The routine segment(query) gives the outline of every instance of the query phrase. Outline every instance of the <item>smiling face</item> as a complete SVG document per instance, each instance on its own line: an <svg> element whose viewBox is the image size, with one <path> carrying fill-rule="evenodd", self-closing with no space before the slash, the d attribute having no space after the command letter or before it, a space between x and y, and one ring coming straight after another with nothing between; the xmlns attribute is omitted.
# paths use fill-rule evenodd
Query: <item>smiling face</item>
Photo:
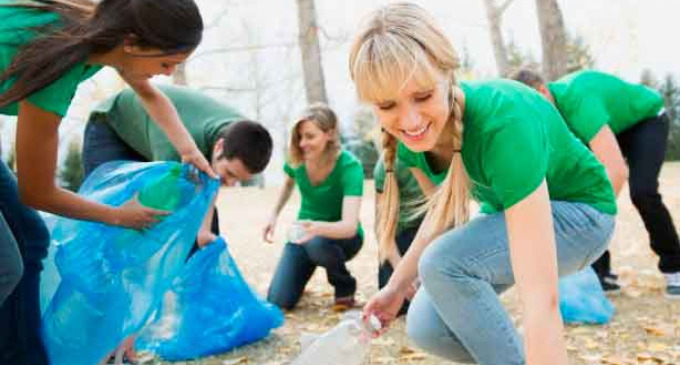
<svg viewBox="0 0 680 365"><path fill-rule="evenodd" d="M424 85L412 79L406 82L401 90L392 97L385 100L379 100L372 102L374 112L382 128L405 144L410 149L417 152L428 151L433 149L446 125L450 109L448 101L449 87L443 74L439 73L435 78L433 83Z"/></svg>
<svg viewBox="0 0 680 365"><path fill-rule="evenodd" d="M215 145L213 151L211 165L212 168L220 178L222 186L233 186L238 182L246 181L252 178L253 174L238 157L229 158L223 157L224 139L220 139Z"/></svg>
<svg viewBox="0 0 680 365"><path fill-rule="evenodd" d="M301 152L303 161L307 162L320 160L327 148L329 143L333 138L334 129L325 132L319 127L315 121L309 120L304 120L298 124L296 131L298 134L298 146Z"/></svg>

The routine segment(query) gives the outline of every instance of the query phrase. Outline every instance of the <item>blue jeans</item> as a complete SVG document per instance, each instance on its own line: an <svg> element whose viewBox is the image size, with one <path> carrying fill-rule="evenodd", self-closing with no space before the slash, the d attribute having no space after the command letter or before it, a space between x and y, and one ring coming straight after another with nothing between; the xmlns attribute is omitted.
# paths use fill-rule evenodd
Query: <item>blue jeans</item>
<svg viewBox="0 0 680 365"><path fill-rule="evenodd" d="M4 162L0 162L0 212L3 219L0 219L0 364L46 365L47 361L40 335L41 317L39 300L40 276L42 269L42 260L46 257L50 240L50 235L42 219L36 211L20 202L18 192L17 180Z"/></svg>
<svg viewBox="0 0 680 365"><path fill-rule="evenodd" d="M269 288L267 300L272 303L284 309L293 309L301 297L305 287L318 265L326 269L328 282L335 288L335 298L350 296L356 292L356 280L348 271L345 264L359 252L363 242L362 238L358 234L351 238L338 240L317 236L304 244L286 243L273 278Z"/></svg>
<svg viewBox="0 0 680 365"><path fill-rule="evenodd" d="M85 178L100 165L104 163L117 160L121 160L141 162L150 162L146 158L127 145L108 125L105 121L99 119L104 116L92 115L86 126L84 134L83 150L82 159L83 157L84 176Z"/></svg>
<svg viewBox="0 0 680 365"><path fill-rule="evenodd" d="M425 250L419 262L419 273L422 286L411 303L407 318L408 336L419 346L431 353L456 362L492 365L526 364L521 342L511 320L498 297L500 293L512 286L514 282L504 214L499 213L476 218L459 228L446 232L433 241ZM615 221L614 216L602 213L583 203L551 202L555 233L559 276L575 272L587 266L600 256L607 246L613 232Z"/></svg>

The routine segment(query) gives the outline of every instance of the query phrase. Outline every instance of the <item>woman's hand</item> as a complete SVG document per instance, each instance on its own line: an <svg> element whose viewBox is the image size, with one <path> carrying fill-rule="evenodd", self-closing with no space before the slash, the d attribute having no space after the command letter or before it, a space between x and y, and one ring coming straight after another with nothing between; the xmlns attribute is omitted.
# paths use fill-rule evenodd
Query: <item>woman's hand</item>
<svg viewBox="0 0 680 365"><path fill-rule="evenodd" d="M169 212L145 207L139 203L137 195L136 194L133 198L115 210L114 218L109 223L113 225L140 230L150 228L157 223L158 223L159 219L171 213Z"/></svg>
<svg viewBox="0 0 680 365"><path fill-rule="evenodd" d="M301 238L293 243L301 244L305 244L313 238L319 235L319 225L317 222L309 220L303 220L296 222L296 223L301 230L302 229L305 233Z"/></svg>
<svg viewBox="0 0 680 365"><path fill-rule="evenodd" d="M391 322L396 318L405 298L405 294L398 291L396 287L391 285L388 282L388 285L384 287L378 292L372 296L362 310L362 316L364 320L368 318L372 315L376 317L380 320L382 326L382 330L373 336L376 337L384 333Z"/></svg>
<svg viewBox="0 0 680 365"><path fill-rule="evenodd" d="M263 231L263 237L264 241L269 243L273 243L273 240L276 226L277 222L277 218L276 216L272 216L269 221L266 225Z"/></svg>

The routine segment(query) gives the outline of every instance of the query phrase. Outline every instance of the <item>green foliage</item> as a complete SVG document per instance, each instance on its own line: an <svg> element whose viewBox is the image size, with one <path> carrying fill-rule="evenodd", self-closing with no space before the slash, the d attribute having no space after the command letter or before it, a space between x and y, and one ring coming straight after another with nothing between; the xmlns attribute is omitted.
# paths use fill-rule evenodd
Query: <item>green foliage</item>
<svg viewBox="0 0 680 365"><path fill-rule="evenodd" d="M508 64L508 68L511 73L522 68L527 68L531 69L536 70L540 69L540 64L536 60L531 52L523 52L514 40L511 38L507 45Z"/></svg>
<svg viewBox="0 0 680 365"><path fill-rule="evenodd" d="M379 156L378 151L374 142L378 129L378 125L369 107L362 107L356 114L354 118L354 135L346 138L342 141L345 149L351 152L362 162L365 178L372 178L373 170Z"/></svg>
<svg viewBox="0 0 680 365"><path fill-rule="evenodd" d="M73 141L69 144L67 155L59 174L60 179L64 188L76 192L80 187L83 181L84 175L82 159L82 155L80 143Z"/></svg>
<svg viewBox="0 0 680 365"><path fill-rule="evenodd" d="M589 46L588 46L580 35L573 36L569 35L567 41L567 51L568 63L567 68L568 72L572 72L584 69L591 69L595 67L595 60L591 53Z"/></svg>

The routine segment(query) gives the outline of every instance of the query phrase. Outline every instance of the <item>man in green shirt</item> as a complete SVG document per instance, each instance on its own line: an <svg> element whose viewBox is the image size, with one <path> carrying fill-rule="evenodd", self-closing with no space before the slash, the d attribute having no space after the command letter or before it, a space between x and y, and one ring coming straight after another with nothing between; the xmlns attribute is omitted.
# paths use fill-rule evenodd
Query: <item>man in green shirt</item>
<svg viewBox="0 0 680 365"><path fill-rule="evenodd" d="M617 195L628 177L631 199L640 214L649 234L651 247L660 258L658 266L667 279L667 293L669 297L680 298L680 242L671 217L658 191L658 178L665 154L669 129L669 120L664 111L664 101L659 93L643 85L628 83L612 75L594 71L582 71L570 74L554 82L545 83L539 74L527 70L520 70L514 78L536 89L554 104L562 115L571 131L585 144L589 147L606 168L608 174ZM611 273L609 251L592 264L605 290L619 290L615 275Z"/></svg>
<svg viewBox="0 0 680 365"><path fill-rule="evenodd" d="M220 177L224 185L233 186L236 182L247 180L264 170L271 156L272 142L269 132L259 123L249 121L235 110L209 97L189 88L170 86L159 86L174 105L180 118L201 152L211 164L212 168ZM139 99L132 90L127 89L98 105L90 116L84 136L83 157L85 176L89 175L95 168L106 162L115 160L148 161L179 161L180 157L167 138L152 120ZM218 221L216 209L207 214L206 219L197 237L197 243L199 247L213 241L219 233Z"/></svg>

